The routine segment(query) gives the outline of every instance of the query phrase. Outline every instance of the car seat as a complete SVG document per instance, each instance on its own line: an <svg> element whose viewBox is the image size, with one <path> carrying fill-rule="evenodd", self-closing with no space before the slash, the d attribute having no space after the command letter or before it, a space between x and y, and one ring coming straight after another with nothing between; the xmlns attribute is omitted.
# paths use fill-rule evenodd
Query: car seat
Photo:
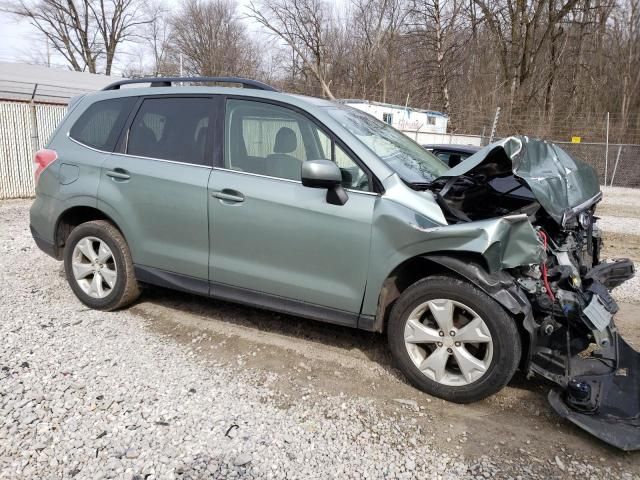
<svg viewBox="0 0 640 480"><path fill-rule="evenodd" d="M281 127L277 132L273 149L274 153L267 156L266 165L266 174L273 177L297 180L301 180L301 160L290 154L297 150L297 137L295 133L291 128L285 127Z"/></svg>

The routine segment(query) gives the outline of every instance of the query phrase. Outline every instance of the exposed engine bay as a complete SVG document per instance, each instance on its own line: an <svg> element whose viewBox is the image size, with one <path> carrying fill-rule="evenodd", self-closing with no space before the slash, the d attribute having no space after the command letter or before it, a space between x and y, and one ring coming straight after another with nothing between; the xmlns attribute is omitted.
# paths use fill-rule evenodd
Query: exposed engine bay
<svg viewBox="0 0 640 480"><path fill-rule="evenodd" d="M524 265L506 270L530 305L523 321L530 340L524 369L530 375L537 374L558 385L549 394L549 401L556 412L608 443L624 450L640 450L640 354L631 348L618 333L613 318L619 307L609 292L634 275L634 263L627 259L604 262L600 258L601 238L597 227L596 206L602 197L595 171L575 160L555 145L525 137L511 137L500 144L486 147L429 185L449 224L458 224L524 213L534 228L544 253L539 264Z"/></svg>

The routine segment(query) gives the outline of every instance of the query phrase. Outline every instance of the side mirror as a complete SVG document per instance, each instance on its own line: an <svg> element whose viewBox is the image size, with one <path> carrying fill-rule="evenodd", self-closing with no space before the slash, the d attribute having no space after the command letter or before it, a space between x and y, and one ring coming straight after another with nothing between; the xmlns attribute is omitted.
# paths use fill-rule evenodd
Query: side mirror
<svg viewBox="0 0 640 480"><path fill-rule="evenodd" d="M342 173L339 167L333 162L329 160L309 160L302 163L301 170L301 179L303 186L314 188L323 188L327 189L327 195L326 199L328 203L336 205L344 205L348 199L348 195L342 186Z"/></svg>

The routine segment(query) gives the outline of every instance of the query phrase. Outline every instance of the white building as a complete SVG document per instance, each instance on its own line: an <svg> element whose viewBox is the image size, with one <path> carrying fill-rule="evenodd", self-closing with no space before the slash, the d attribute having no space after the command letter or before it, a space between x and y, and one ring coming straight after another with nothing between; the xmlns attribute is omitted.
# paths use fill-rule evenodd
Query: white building
<svg viewBox="0 0 640 480"><path fill-rule="evenodd" d="M406 132L434 133L445 134L447 131L448 117L444 114L439 112L396 105L372 101L352 99L345 99L340 102L363 111L389 124L399 130Z"/></svg>

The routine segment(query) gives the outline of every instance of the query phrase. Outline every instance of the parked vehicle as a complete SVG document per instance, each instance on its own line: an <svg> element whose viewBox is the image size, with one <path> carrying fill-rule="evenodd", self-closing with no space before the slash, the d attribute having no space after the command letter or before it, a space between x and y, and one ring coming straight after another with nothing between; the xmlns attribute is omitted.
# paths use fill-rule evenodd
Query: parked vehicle
<svg viewBox="0 0 640 480"><path fill-rule="evenodd" d="M432 153L451 168L457 165L478 151L482 147L470 145L448 144L424 144L423 147L424 148Z"/></svg>
<svg viewBox="0 0 640 480"><path fill-rule="evenodd" d="M441 398L460 403L477 401L502 389L519 366L527 375L539 375L559 385L549 398L556 411L608 442L626 450L640 448L637 420L639 355L618 335L612 318L618 308L608 291L634 275L631 261L601 262L595 207L602 197L595 172L552 143L514 136L485 147L452 169L397 130L361 111L329 101L281 93L259 82L234 78L161 78L123 81L75 100L45 150L36 154L37 195L31 210L31 229L38 247L63 262L69 285L83 304L102 311L126 307L139 296L141 284L157 285L386 334L396 364L416 387ZM176 82L239 83L246 88L171 85ZM158 88L119 88L144 81ZM493 188L506 179L515 187L509 190Z"/></svg>
<svg viewBox="0 0 640 480"><path fill-rule="evenodd" d="M422 146L432 153L450 168L456 166L460 163L479 151L482 147L470 145L446 144L427 144ZM512 175L505 176L497 176L488 180L493 190L497 193L508 193L513 198L518 198L525 201L536 201L532 191Z"/></svg>

